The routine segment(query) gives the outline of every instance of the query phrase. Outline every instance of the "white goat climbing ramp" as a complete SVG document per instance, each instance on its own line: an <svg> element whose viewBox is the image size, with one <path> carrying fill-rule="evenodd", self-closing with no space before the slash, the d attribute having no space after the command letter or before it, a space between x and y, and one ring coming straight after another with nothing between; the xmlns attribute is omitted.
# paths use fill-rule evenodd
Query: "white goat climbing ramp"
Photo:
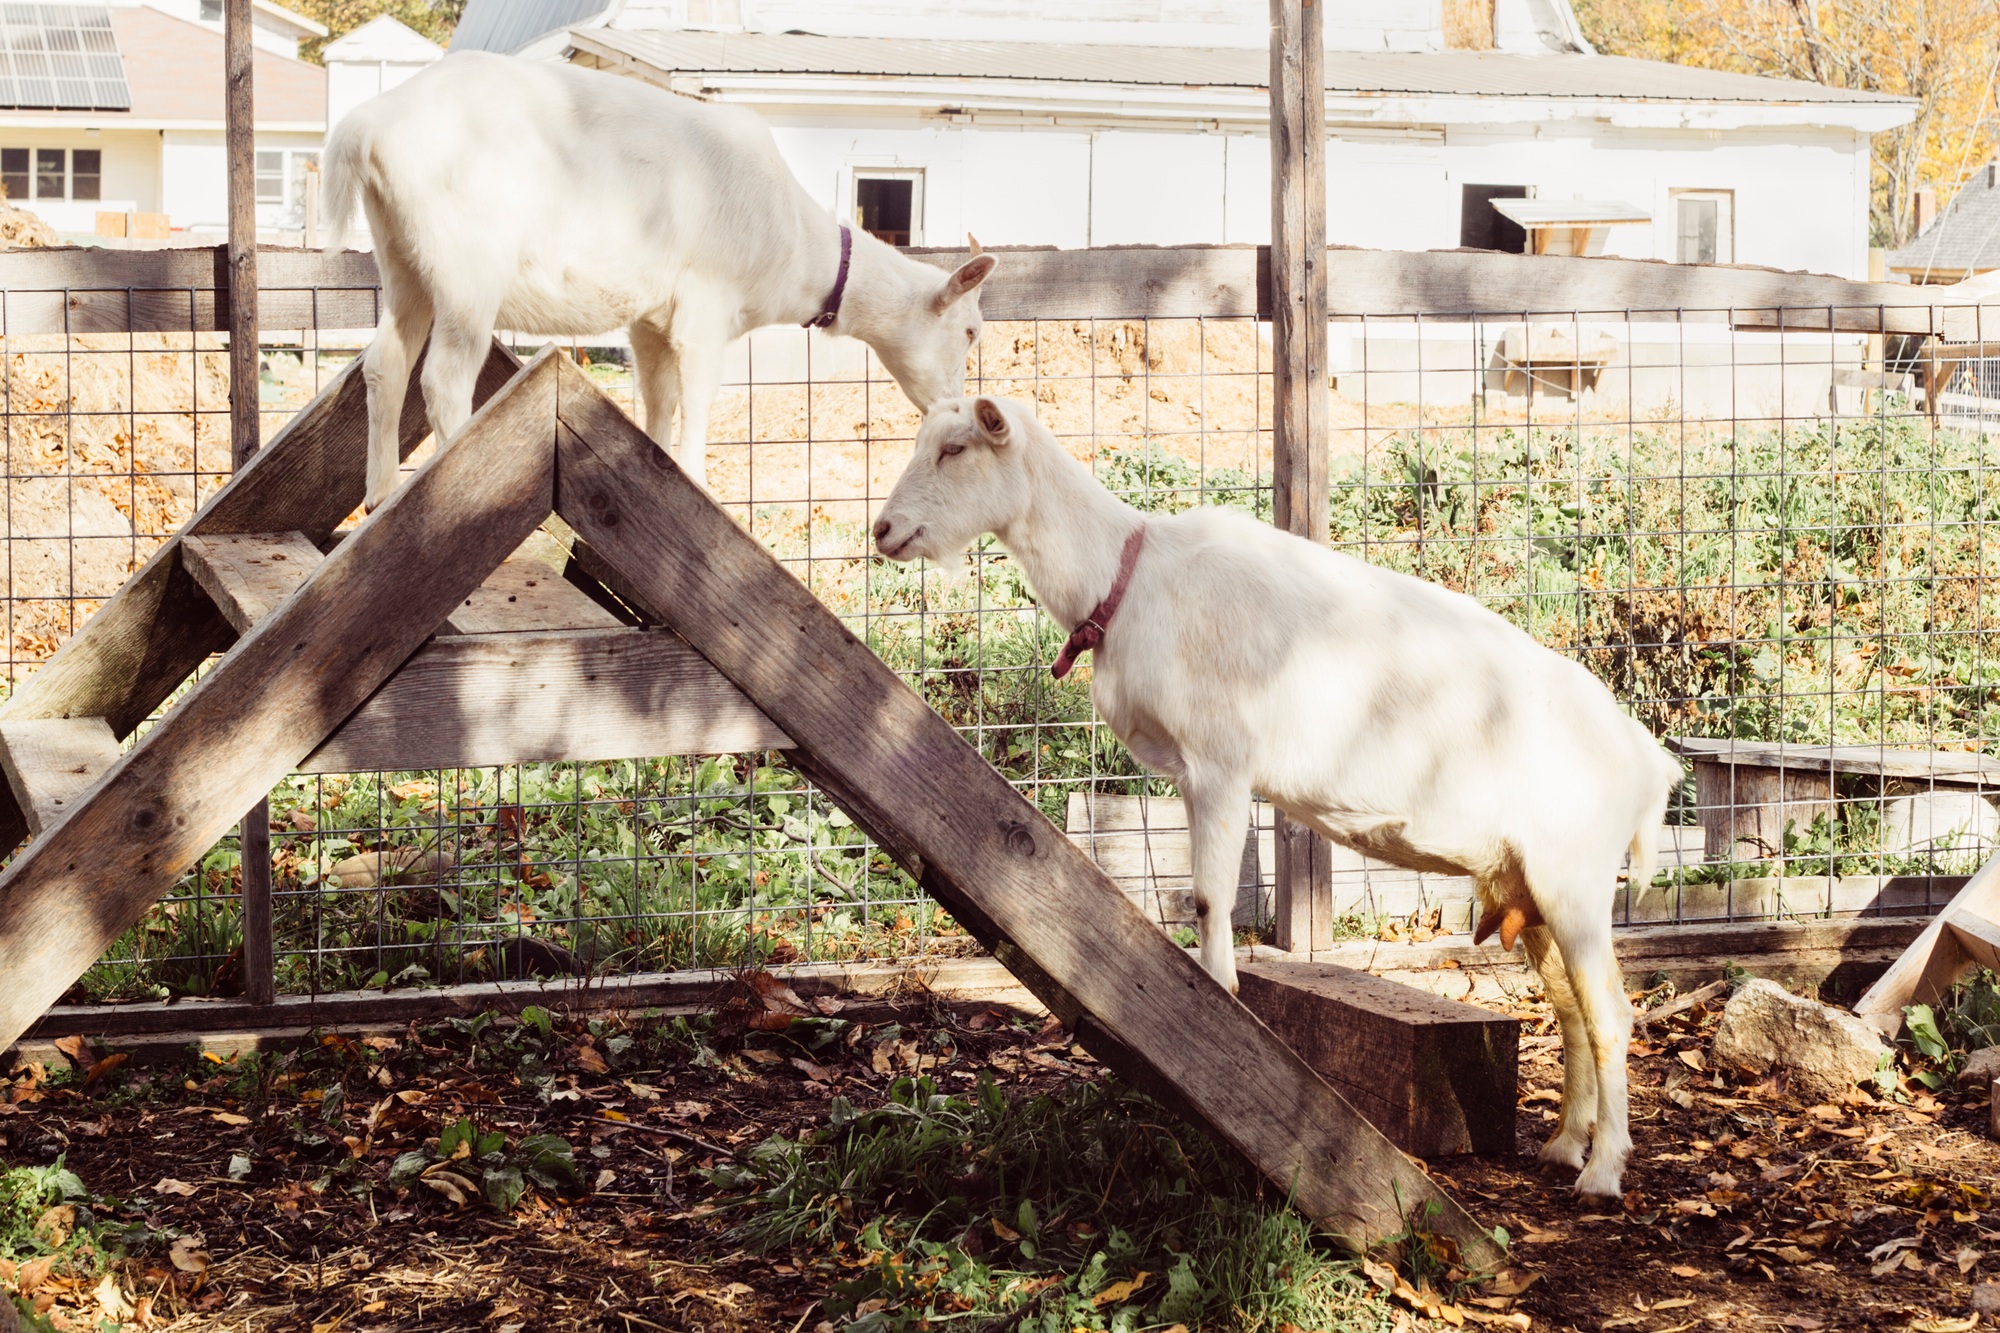
<svg viewBox="0 0 2000 1333"><path fill-rule="evenodd" d="M548 351L520 370L496 347L481 388L492 395L464 431L326 555L333 527L361 499L365 402L359 374L345 373L221 492L0 711L0 752L12 790L0 797L0 833L10 844L37 830L0 879L0 1050L12 1042L264 793L297 767L495 761L491 756L603 758L606 746L665 743L644 727L701 726L713 749L781 747L1116 1071L1192 1116L1333 1231L1365 1245L1414 1224L1455 1240L1472 1266L1497 1260L1496 1246L1414 1164L1158 930L1091 862L568 362ZM577 608L573 584L527 598L533 615L493 614L494 572L553 511L577 534L574 558L600 602L635 614ZM544 701L504 736L492 735L490 697L555 664L572 688L531 690ZM222 658L121 757L113 750L214 651ZM638 739L612 740L603 715L623 709ZM423 428L405 415L406 452Z"/></svg>

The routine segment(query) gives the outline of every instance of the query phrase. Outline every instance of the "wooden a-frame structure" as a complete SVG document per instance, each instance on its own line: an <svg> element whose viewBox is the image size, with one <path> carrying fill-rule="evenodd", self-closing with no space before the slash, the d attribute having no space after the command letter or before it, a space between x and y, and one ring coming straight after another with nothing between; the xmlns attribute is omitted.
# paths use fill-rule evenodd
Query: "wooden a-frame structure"
<svg viewBox="0 0 2000 1333"><path fill-rule="evenodd" d="M1361 1245L1416 1225L1456 1239L1468 1264L1495 1262L1499 1249L1425 1174L1157 929L1097 868L565 359L548 350L523 367L497 343L479 379L480 410L389 501L338 542L332 532L362 498L366 408L357 361L263 449L0 709L0 840L11 848L33 832L0 879L0 1050L10 1045L250 807L289 773L782 748L1106 1063L1207 1126L1314 1217ZM553 512L575 533L567 574L511 558ZM121 745L213 653L221 656L134 744ZM410 393L401 432L405 455L424 437L420 393Z"/></svg>

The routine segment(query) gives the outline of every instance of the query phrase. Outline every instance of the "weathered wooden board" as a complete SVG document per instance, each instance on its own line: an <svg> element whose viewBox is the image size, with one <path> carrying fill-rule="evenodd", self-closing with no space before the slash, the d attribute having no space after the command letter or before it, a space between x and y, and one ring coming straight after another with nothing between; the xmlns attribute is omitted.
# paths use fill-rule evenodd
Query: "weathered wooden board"
<svg viewBox="0 0 2000 1333"><path fill-rule="evenodd" d="M120 742L102 718L0 720L0 764L18 803L25 812L30 832L37 836L62 817L120 756Z"/></svg>
<svg viewBox="0 0 2000 1333"><path fill-rule="evenodd" d="M560 760L592 761L791 748L788 737L687 644L667 630L623 628L437 638L425 645L298 767L305 772L354 772L483 766Z"/></svg>
<svg viewBox="0 0 2000 1333"><path fill-rule="evenodd" d="M184 567L178 539L164 544L51 658L23 681L0 708L0 719L99 716L121 737L129 734L180 686L209 655L226 649L234 631ZM360 504L365 487L366 393L358 360L342 372L211 498L183 531L183 536L247 532L298 531L317 546ZM428 434L418 379L422 363L415 367L399 434L405 458ZM478 378L474 402L483 403L520 367L517 359L496 343ZM11 848L27 834L27 826L9 791L0 790L0 846Z"/></svg>
<svg viewBox="0 0 2000 1333"><path fill-rule="evenodd" d="M1667 737L1664 743L1675 753L1695 761L1725 766L1795 770L1804 773L1843 773L1899 779L1948 787L2000 787L2000 758L1970 752L1911 749L1862 745L1813 745L1721 739Z"/></svg>
<svg viewBox="0 0 2000 1333"><path fill-rule="evenodd" d="M621 628L622 622L562 576L561 572L531 558L510 558L466 598L440 633L459 635L481 635L517 632Z"/></svg>
<svg viewBox="0 0 2000 1333"><path fill-rule="evenodd" d="M20 852L0 878L0 1048L12 1042L179 876L414 652L471 588L514 550L550 510L557 359L545 352L325 560L309 581L237 642L106 774L70 813Z"/></svg>
<svg viewBox="0 0 2000 1333"><path fill-rule="evenodd" d="M323 559L320 550L300 532L283 533L192 535L182 538L182 556L190 574L237 633L245 633L306 580Z"/></svg>
<svg viewBox="0 0 2000 1333"><path fill-rule="evenodd" d="M1140 914L1096 868L748 533L697 487L578 371L564 370L558 397L557 511L598 556L619 570L646 610L680 633L798 744L795 759L1052 1009L1070 1021L1093 1054L1145 1086L1164 1090L1318 1218L1360 1244L1390 1235L1412 1211L1437 1201L1436 1228L1458 1240L1475 1263L1499 1257L1489 1238L1413 1164Z"/></svg>
<svg viewBox="0 0 2000 1333"><path fill-rule="evenodd" d="M1350 969L1319 962L1258 960L1240 968L1240 997L1246 1006L1401 1149L1421 1157L1514 1152L1519 1022L1513 1018Z"/></svg>

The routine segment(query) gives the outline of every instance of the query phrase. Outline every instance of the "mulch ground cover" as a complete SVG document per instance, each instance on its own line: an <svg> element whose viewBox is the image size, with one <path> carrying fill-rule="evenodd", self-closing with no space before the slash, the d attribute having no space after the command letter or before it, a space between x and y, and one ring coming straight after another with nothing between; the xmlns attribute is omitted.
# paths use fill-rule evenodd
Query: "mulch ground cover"
<svg viewBox="0 0 2000 1333"><path fill-rule="evenodd" d="M1066 1095L1107 1078L1056 1023L920 995L899 1003L805 1002L765 976L749 976L706 1017L576 1018L533 1011L519 1024L474 1020L359 1037L327 1032L289 1052L136 1067L84 1041L69 1042L67 1066L18 1065L0 1088L0 1180L32 1180L42 1192L0 1203L1 1282L51 1327L347 1331L593 1329L720 1333L890 1327L897 1310L843 1296L855 1268L872 1260L852 1240L869 1219L842 1211L846 1240L747 1245L729 1174L775 1137L797 1141L921 1089L979 1097L989 1082L1009 1103ZM1532 1154L1553 1119L1560 1060L1545 1007L1524 1002L1519 1156L1434 1162L1431 1169L1483 1222L1509 1231L1516 1267L1486 1286L1459 1285L1404 1245L1399 1266L1369 1264L1346 1328L1467 1326L1681 1333L1700 1328L1972 1330L1980 1283L2000 1261L1991 1195L2000 1149L1987 1138L1984 1092L1855 1091L1838 1103L1803 1104L1778 1081L1713 1068L1708 1049L1719 1000L1688 1008L1642 1032L1632 1064L1635 1151L1622 1201L1577 1201L1566 1173L1538 1168ZM1159 1276L1106 1274L1102 1291L1127 1330L1168 1328L1147 1310ZM1013 1315L938 1314L929 1326L997 1333L1039 1313L1026 1290ZM1206 1316L1193 1326L1314 1333L1241 1313ZM1021 1244L1012 1211L967 1230ZM1093 1235L1090 1218L1065 1218L1071 1237Z"/></svg>

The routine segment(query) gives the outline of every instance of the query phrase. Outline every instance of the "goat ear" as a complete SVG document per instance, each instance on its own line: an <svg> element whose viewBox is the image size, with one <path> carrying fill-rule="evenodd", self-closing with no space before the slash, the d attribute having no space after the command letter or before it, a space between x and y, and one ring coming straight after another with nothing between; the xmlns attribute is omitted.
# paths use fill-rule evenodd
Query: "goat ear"
<svg viewBox="0 0 2000 1333"><path fill-rule="evenodd" d="M1010 442L1011 425L997 401L988 397L981 397L975 400L974 409L975 423L982 437L990 446L1001 447Z"/></svg>
<svg viewBox="0 0 2000 1333"><path fill-rule="evenodd" d="M968 260L948 277L931 302L934 312L939 313L979 286L991 273L998 262L994 256L982 254Z"/></svg>

